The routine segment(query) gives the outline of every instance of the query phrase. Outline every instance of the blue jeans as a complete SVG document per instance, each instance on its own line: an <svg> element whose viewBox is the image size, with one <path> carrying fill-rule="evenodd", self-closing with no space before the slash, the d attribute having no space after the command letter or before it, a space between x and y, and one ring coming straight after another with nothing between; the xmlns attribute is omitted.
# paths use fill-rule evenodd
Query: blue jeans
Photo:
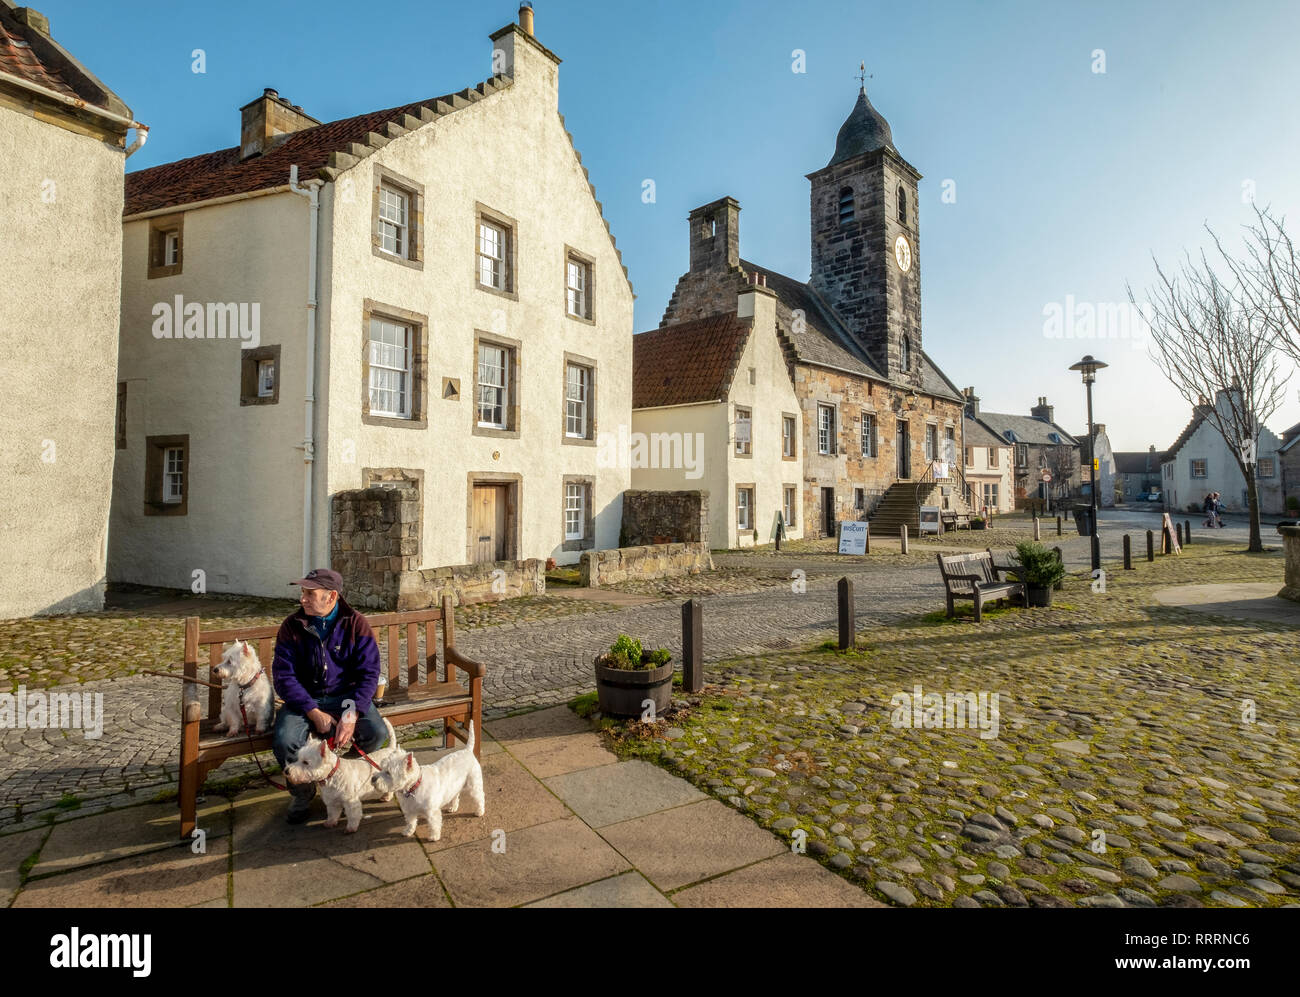
<svg viewBox="0 0 1300 997"><path fill-rule="evenodd" d="M299 751L311 735L320 736L306 716L288 707L284 707L277 713L272 736L272 751L282 770L297 757ZM387 740L388 732L377 707L372 703L367 713L358 717L352 741L369 754L384 746ZM315 796L315 783L295 784L286 781L287 788L297 803L305 804ZM319 697L316 702L319 708L337 720L341 717L343 697Z"/></svg>

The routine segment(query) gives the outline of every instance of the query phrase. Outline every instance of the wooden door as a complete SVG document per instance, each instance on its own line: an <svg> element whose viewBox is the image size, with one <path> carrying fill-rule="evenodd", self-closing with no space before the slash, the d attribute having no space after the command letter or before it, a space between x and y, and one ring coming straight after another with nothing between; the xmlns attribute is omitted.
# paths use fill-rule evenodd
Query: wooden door
<svg viewBox="0 0 1300 997"><path fill-rule="evenodd" d="M474 485L472 529L474 541L474 563L490 562L505 559L508 536L507 525L507 501L505 485Z"/></svg>
<svg viewBox="0 0 1300 997"><path fill-rule="evenodd" d="M835 493L833 488L822 488L822 495L824 536L834 537L837 532L835 513Z"/></svg>
<svg viewBox="0 0 1300 997"><path fill-rule="evenodd" d="M905 420L898 420L896 434L897 468L897 477L902 480L910 480L910 432L909 423Z"/></svg>

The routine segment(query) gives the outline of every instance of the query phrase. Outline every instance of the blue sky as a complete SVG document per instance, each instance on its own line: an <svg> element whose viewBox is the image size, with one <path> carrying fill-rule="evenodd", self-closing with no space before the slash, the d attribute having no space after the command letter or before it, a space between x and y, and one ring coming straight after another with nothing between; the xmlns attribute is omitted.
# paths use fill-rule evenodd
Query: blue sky
<svg viewBox="0 0 1300 997"><path fill-rule="evenodd" d="M616 3L536 0L536 37L561 57L560 102L637 289L636 331L654 328L687 261L686 216L690 208L727 194L741 202L741 255L804 280L809 270L808 174L826 164L856 96L858 62L867 61L869 97L890 122L896 147L924 176L919 204L924 346L958 386L974 385L988 411L1024 412L1045 394L1065 428L1079 432L1085 423L1084 390L1069 365L1088 351L1111 365L1098 376L1094 405L1117 450L1168 446L1189 418L1189 407L1165 384L1137 339L1083 340L1045 336L1045 308L1094 307L1125 301L1126 280L1140 293L1153 279L1152 254L1165 263L1206 243L1206 222L1235 244L1251 210L1242 193L1250 184L1259 202L1300 219L1300 129L1298 123L1300 5L1285 2L893 3L668 2ZM149 142L127 165L133 170L238 143L238 108L270 85L323 121L461 89L490 75L490 32L516 18L517 3L396 0L366 8L325 0L317 3L37 0L57 39L122 96L151 131ZM1299 377L1270 428L1300 423ZM191 72L194 49L205 50L206 73ZM655 203L641 201L643 180L655 180ZM795 49L804 50L806 72L792 72ZM940 199L948 179L956 201Z"/></svg>

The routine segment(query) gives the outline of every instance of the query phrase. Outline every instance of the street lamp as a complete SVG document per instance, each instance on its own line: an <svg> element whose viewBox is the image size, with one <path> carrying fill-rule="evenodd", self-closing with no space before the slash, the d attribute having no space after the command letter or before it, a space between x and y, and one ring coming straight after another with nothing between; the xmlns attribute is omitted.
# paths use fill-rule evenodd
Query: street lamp
<svg viewBox="0 0 1300 997"><path fill-rule="evenodd" d="M1097 514L1098 510L1096 481L1097 461L1095 455L1095 436L1092 406L1092 386L1096 378L1096 371L1109 366L1089 355L1085 355L1082 360L1072 365L1069 369L1080 371L1087 394L1088 432L1088 450L1090 483L1091 561L1093 571L1100 570L1100 545L1098 533Z"/></svg>

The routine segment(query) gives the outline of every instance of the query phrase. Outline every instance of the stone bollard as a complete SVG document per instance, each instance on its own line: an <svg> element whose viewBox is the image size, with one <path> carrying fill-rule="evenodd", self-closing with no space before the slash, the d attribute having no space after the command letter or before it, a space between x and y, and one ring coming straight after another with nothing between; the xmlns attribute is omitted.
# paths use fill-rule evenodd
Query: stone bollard
<svg viewBox="0 0 1300 997"><path fill-rule="evenodd" d="M855 647L855 629L853 583L848 577L842 577L837 584L838 646L840 650L845 650Z"/></svg>
<svg viewBox="0 0 1300 997"><path fill-rule="evenodd" d="M908 544L908 528L906 524L902 524L900 527L901 549L902 554L906 555L909 551Z"/></svg>
<svg viewBox="0 0 1300 997"><path fill-rule="evenodd" d="M1127 534L1123 534L1123 566L1124 570L1133 570L1131 555L1131 537Z"/></svg>
<svg viewBox="0 0 1300 997"><path fill-rule="evenodd" d="M683 691L689 693L701 692L704 684L702 644L702 604L693 598L685 602L682 607L682 657Z"/></svg>
<svg viewBox="0 0 1300 997"><path fill-rule="evenodd" d="M1033 538L1035 542L1041 541L1040 519L1035 515L1033 518Z"/></svg>

